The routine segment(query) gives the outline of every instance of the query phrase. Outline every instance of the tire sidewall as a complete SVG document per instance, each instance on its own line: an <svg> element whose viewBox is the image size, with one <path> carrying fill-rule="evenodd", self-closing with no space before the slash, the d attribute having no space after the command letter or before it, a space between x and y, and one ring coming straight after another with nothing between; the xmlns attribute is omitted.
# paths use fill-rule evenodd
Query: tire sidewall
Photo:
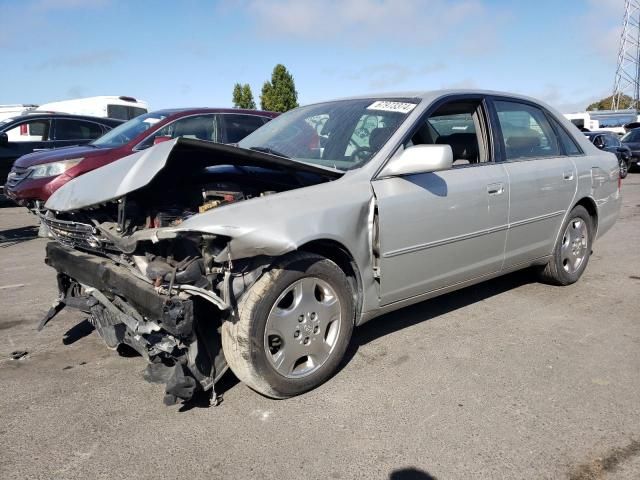
<svg viewBox="0 0 640 480"><path fill-rule="evenodd" d="M276 272L272 286L261 300L249 314L250 318L243 318L242 321L250 321L250 356L257 375L270 385L273 390L282 396L291 396L306 392L327 380L337 369L347 349L351 336L355 315L353 293L347 278L337 265L331 261L320 257L294 260L290 263L284 262L280 270ZM341 306L341 324L336 346L324 364L311 374L301 378L288 378L281 375L269 361L264 345L264 334L269 314L276 301L282 292L296 281L308 277L316 277L328 283L339 298Z"/></svg>

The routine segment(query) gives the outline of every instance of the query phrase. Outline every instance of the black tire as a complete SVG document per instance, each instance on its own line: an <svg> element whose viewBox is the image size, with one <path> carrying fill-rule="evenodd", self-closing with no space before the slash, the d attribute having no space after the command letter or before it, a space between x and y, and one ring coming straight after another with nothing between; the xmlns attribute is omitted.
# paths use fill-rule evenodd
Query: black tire
<svg viewBox="0 0 640 480"><path fill-rule="evenodd" d="M355 315L354 294L347 278L344 273L334 262L316 254L301 252L295 252L286 255L267 272L241 297L237 309L237 317L223 323L222 330L222 340L223 350L229 367L240 380L252 389L268 397L281 399L301 394L318 386L330 378L339 365L349 344L353 328ZM269 359L265 346L265 331L269 314L282 294L294 284L300 280L308 277L326 282L339 299L340 324L332 349L325 361L314 370L303 376L295 378L286 377L279 372Z"/></svg>
<svg viewBox="0 0 640 480"><path fill-rule="evenodd" d="M623 159L620 159L619 162L620 174L620 178L623 179L627 177L629 170L629 162Z"/></svg>
<svg viewBox="0 0 640 480"><path fill-rule="evenodd" d="M576 206L568 215L560 230L557 241L552 254L552 257L547 264L541 271L541 280L546 283L563 286L575 283L580 277L586 268L590 257L593 240L594 227L591 217L585 208L581 206ZM562 251L563 244L566 240L565 233L569 225L577 221L583 221L586 228L587 234L585 250L583 259L575 271L568 271L565 267Z"/></svg>

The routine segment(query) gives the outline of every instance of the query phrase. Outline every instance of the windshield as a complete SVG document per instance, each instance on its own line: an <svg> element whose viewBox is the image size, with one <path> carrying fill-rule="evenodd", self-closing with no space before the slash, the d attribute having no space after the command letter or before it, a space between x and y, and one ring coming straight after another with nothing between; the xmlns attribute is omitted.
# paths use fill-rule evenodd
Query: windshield
<svg viewBox="0 0 640 480"><path fill-rule="evenodd" d="M274 119L239 142L238 146L242 148L253 149L298 160L308 163L345 170L360 167L371 159L385 144L419 102L419 99L409 98L343 100L298 108Z"/></svg>
<svg viewBox="0 0 640 480"><path fill-rule="evenodd" d="M124 145L143 132L147 130L157 123L165 119L167 115L156 112L139 116L126 122L111 130L104 135L92 142L91 145L101 148L112 148Z"/></svg>

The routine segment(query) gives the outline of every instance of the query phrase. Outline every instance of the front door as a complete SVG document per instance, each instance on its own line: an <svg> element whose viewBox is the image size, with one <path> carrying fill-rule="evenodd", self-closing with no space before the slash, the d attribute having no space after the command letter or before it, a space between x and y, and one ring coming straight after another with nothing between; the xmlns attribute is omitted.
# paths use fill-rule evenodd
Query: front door
<svg viewBox="0 0 640 480"><path fill-rule="evenodd" d="M4 131L8 137L8 143L0 146L0 184L4 184L14 162L18 157L37 150L42 149L50 148L52 144L50 140L51 123L49 119L27 119L19 123Z"/></svg>
<svg viewBox="0 0 640 480"><path fill-rule="evenodd" d="M502 267L507 226L509 187L507 175L503 165L494 163L492 142L487 134L485 109L481 99L448 102L427 116L424 122L415 132L404 147L421 143L450 144L454 155L454 164L451 170L373 180L372 184L377 201L379 232L381 305L385 305L499 271Z"/></svg>

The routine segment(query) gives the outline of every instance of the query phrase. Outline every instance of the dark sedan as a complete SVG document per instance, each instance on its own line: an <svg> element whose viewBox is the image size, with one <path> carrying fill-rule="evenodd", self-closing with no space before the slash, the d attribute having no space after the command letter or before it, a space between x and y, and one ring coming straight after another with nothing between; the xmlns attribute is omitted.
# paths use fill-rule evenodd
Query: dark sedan
<svg viewBox="0 0 640 480"><path fill-rule="evenodd" d="M630 165L632 162L632 150L626 145L622 143L619 137L615 132L601 131L597 131L595 132L584 132L584 134L598 149L610 152L617 156L620 167L620 178L626 178Z"/></svg>
<svg viewBox="0 0 640 480"><path fill-rule="evenodd" d="M634 128L626 133L621 139L622 144L627 147L631 150L632 157L629 165L630 169L636 169L640 163L640 128Z"/></svg>
<svg viewBox="0 0 640 480"><path fill-rule="evenodd" d="M113 128L124 122L120 120L58 113L41 112L37 113L30 113L6 119L0 122L0 184L4 184L14 162L17 158L32 152L76 145L85 144L101 136Z"/></svg>

